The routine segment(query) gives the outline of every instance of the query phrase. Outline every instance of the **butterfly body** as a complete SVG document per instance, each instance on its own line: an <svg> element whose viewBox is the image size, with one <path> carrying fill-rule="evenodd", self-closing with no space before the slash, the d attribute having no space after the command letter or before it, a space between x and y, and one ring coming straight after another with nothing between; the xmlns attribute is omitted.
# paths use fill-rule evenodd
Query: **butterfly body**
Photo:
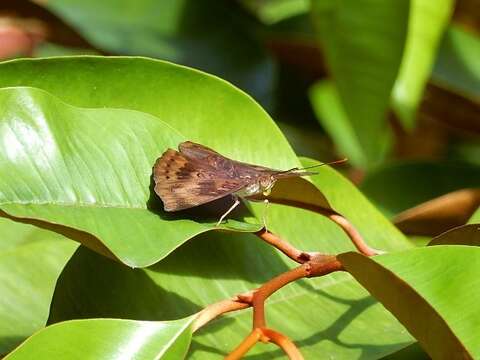
<svg viewBox="0 0 480 360"><path fill-rule="evenodd" d="M169 149L155 162L154 171L155 191L162 199L165 211L176 211L186 209L206 203L231 194L236 194L243 197L257 194L272 187L275 181L274 174L279 171L263 167L244 163L229 159L202 145L187 141L179 145L179 151Z"/></svg>
<svg viewBox="0 0 480 360"><path fill-rule="evenodd" d="M247 197L259 194L267 196L277 180L281 178L302 176L314 174L297 168L283 171L232 160L205 146L188 141L179 144L179 151L168 149L163 154L155 163L153 176L155 184L155 192L162 199L165 211L177 211L190 208L207 203L226 196L231 195L236 199L235 204L223 215L222 219L239 203L238 197Z"/></svg>

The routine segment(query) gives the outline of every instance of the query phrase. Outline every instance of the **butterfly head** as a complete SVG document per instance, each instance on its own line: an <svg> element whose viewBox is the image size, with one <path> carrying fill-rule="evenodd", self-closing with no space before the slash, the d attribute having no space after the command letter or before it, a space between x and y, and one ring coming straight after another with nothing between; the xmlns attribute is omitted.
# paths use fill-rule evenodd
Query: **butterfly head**
<svg viewBox="0 0 480 360"><path fill-rule="evenodd" d="M259 178L259 181L260 189L264 196L268 196L270 193L276 181L276 177L273 175L264 175Z"/></svg>

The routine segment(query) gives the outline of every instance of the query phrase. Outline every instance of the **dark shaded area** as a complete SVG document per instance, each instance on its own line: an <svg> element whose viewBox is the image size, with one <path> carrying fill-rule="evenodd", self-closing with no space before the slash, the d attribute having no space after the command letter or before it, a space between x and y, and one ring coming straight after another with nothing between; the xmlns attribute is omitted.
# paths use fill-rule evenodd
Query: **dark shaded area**
<svg viewBox="0 0 480 360"><path fill-rule="evenodd" d="M362 191L371 201L382 209L387 215L392 216L421 203L447 193L464 188L477 188L480 184L480 167L467 162L445 162L423 161L415 162L411 161L385 166L369 175L363 182L360 187Z"/></svg>

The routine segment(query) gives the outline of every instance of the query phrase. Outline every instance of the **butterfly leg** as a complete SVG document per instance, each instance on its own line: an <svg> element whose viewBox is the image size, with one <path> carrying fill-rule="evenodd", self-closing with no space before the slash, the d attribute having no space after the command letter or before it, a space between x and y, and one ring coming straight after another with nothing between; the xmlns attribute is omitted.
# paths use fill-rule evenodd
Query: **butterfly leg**
<svg viewBox="0 0 480 360"><path fill-rule="evenodd" d="M237 196L232 195L235 201L233 205L222 215L216 225L217 228L220 224L221 224L225 217L237 207L240 203L240 201Z"/></svg>
<svg viewBox="0 0 480 360"><path fill-rule="evenodd" d="M265 231L267 231L267 212L269 203L268 199L264 199L264 203L265 205L263 213L263 223Z"/></svg>

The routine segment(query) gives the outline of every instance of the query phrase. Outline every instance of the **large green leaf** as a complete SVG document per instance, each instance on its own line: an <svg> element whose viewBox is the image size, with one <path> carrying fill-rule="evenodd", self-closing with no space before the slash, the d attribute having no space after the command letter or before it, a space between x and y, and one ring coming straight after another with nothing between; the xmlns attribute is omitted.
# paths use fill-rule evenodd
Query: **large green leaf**
<svg viewBox="0 0 480 360"><path fill-rule="evenodd" d="M204 235L182 247L165 260L147 269L130 269L84 248L78 251L66 269L58 285L50 320L55 321L65 318L99 316L117 316L136 319L170 319L198 311L207 304L255 287L273 275L275 271L286 271L286 264L273 251L250 236L220 236L212 234ZM378 358L402 348L410 343L411 339L402 327L357 284L344 274L326 279L300 282L289 286L273 296L267 304L268 325L288 335L295 341L307 359L319 353L346 358ZM191 354L194 359L220 358L233 349L248 334L251 323L251 311L246 310L223 317L202 329L193 339ZM281 352L274 347L258 345L251 353L261 357L281 358ZM212 258L218 259L214 264Z"/></svg>
<svg viewBox="0 0 480 360"><path fill-rule="evenodd" d="M155 116L173 127L190 140L207 145L234 159L282 169L287 169L298 165L298 161L283 135L265 111L247 95L228 83L216 77L188 68L157 60L131 57L105 57L83 56L43 59L14 60L0 64L0 87L23 86L37 87L46 90L71 105L92 108L121 108L141 111ZM68 82L63 81L68 73Z"/></svg>
<svg viewBox="0 0 480 360"><path fill-rule="evenodd" d="M295 266L291 261L252 235L208 232L183 245L163 261L144 269L131 269L85 249L80 249L71 260L59 280L53 302L50 317L51 322L83 317L117 317L158 320L179 318L198 311L209 304L257 287L269 279ZM346 358L379 358L412 343L409 335L346 274L334 274L326 278L300 281L282 289L267 302L267 312L269 325L291 337L300 347L306 358L316 358L319 353ZM347 215L371 245L381 249L392 250L406 248L410 244L355 188L349 181L329 167L322 167L312 179L317 187L322 189L332 205ZM316 213L273 204L268 210L268 221L270 228L300 249L330 253L343 252L353 248L348 239L336 225ZM251 323L251 311L247 310L225 316L202 329L194 338L191 355L194 359L220 358L230 351L248 334ZM281 357L282 353L273 346L259 345L252 350L253 358ZM304 159L304 165L311 165L317 162Z"/></svg>
<svg viewBox="0 0 480 360"><path fill-rule="evenodd" d="M184 138L176 131L160 120L144 113L118 109L80 109L65 104L42 90L31 88L0 89L0 129L1 149L0 172L11 175L0 180L0 208L14 218L40 220L45 228L55 229L60 224L80 231L70 232L71 237L97 249L101 245L91 243L91 234L105 246L117 257L130 266L147 266L163 258L183 242L197 234L215 228L216 217L205 220L198 216L193 220L168 215L162 212L150 185L154 160L167 148L175 148ZM233 227L239 230L259 231L260 226L248 226L234 223Z"/></svg>
<svg viewBox="0 0 480 360"><path fill-rule="evenodd" d="M6 219L0 219L0 354L7 353L33 333L45 325L56 281L63 267L76 248L76 244L65 240L59 235L27 225L19 224Z"/></svg>
<svg viewBox="0 0 480 360"><path fill-rule="evenodd" d="M113 319L96 319L69 321L50 326L29 338L6 358L10 360L35 359L83 359L99 359L112 360L129 359L154 360L161 359L170 360L183 359L188 349L191 338L191 324L194 317L168 322L154 322Z"/></svg>
<svg viewBox="0 0 480 360"><path fill-rule="evenodd" d="M392 1L368 0L354 1L316 0L312 2L314 18L319 34L321 43L343 107L356 137L370 164L380 160L385 145L386 129L386 114L390 101L390 94L400 66L408 25L409 1Z"/></svg>
<svg viewBox="0 0 480 360"><path fill-rule="evenodd" d="M458 189L478 187L480 175L480 166L464 162L444 162L412 161L395 163L378 168L367 175L360 187L367 197L385 214L390 217L424 202Z"/></svg>
<svg viewBox="0 0 480 360"><path fill-rule="evenodd" d="M270 105L274 80L274 64L253 33L253 22L243 13L238 5L212 0L137 0L133 3L129 0L51 0L43 5L74 27L93 44L105 51L120 55L135 55L148 56L171 61L203 70L225 78L248 92L265 105Z"/></svg>
<svg viewBox="0 0 480 360"><path fill-rule="evenodd" d="M480 247L444 245L415 249L397 253L368 258L357 253L348 253L340 255L340 260L351 274L390 311L398 318L419 342L427 353L434 359L453 359L476 358L480 357L480 308L477 300L480 295L480 280L478 276L480 269Z"/></svg>
<svg viewBox="0 0 480 360"><path fill-rule="evenodd" d="M443 0L433 2L429 0L411 0L407 40L399 74L394 87L392 94L393 107L405 127L412 128L414 124L417 108L423 96L423 90L429 78L437 53L437 48L450 17L453 7L453 0Z"/></svg>
<svg viewBox="0 0 480 360"><path fill-rule="evenodd" d="M247 96L225 82L211 76L179 66L157 61L136 58L110 58L83 57L28 61L19 61L2 64L6 87L9 79L19 85L33 85L47 90L75 104L90 107L105 107L128 108L144 111L157 116L184 132L189 139L202 142L219 150L234 158L281 168L289 168L299 164L284 138L265 112ZM160 155L166 148L159 138L155 139L136 122L132 114L123 119L136 129L136 137L124 134L130 140L129 144L137 149L137 154L144 154L145 136L149 137L152 152L149 159L142 158L141 167L131 174L132 165L128 158L115 156L118 166L109 170L123 171L123 180L139 185L140 189L129 189L129 197L143 198L148 190L150 169L156 156ZM148 237L148 242L164 249L160 254L147 247L133 245L137 242L124 241L120 238L111 239L128 251L136 253L133 258L124 260L135 266L140 266L154 262L166 254L165 241L161 242L157 240L162 231L155 233L150 225L142 227L136 218L131 218L134 224L122 221L115 213L125 212L120 207L108 210L124 229L122 237L129 234L137 238ZM206 229L186 220L180 233L187 231L187 238ZM70 86L58 86L65 73L71 74ZM110 233L122 230L100 224L100 231ZM149 219L159 229L159 217L149 212ZM92 217L69 219L70 226L75 219L87 222ZM170 245L178 246L176 239L168 238ZM180 139L177 135L177 140L170 143L174 148ZM91 222L89 229L82 229L89 232L96 224ZM138 211L127 213L141 216ZM103 169L96 172L102 178ZM141 176L141 184L136 179L137 175ZM115 135L111 134L111 140L116 141ZM231 134L235 134L235 142L231 138ZM144 209L147 202L142 199ZM186 237L181 235L182 241L186 241ZM109 149L111 156L115 149ZM86 208L78 211L92 211ZM253 131L244 131L250 127ZM238 145L244 143L243 149ZM69 214L61 212L64 217ZM96 162L98 158L90 158ZM144 231L151 233L147 236ZM149 166L148 177L146 171ZM139 117L145 116L137 113Z"/></svg>

